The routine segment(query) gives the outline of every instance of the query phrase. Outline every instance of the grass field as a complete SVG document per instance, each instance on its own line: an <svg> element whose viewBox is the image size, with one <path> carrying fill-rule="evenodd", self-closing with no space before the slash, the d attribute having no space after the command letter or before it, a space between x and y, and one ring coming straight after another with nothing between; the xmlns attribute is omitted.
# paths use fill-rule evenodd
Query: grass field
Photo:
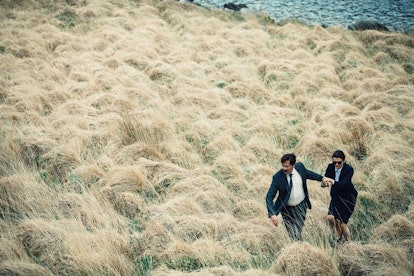
<svg viewBox="0 0 414 276"><path fill-rule="evenodd" d="M0 275L412 275L414 269L414 38L412 34L346 30L340 27L307 26L297 22L274 22L264 15L226 12L175 1L77 0L56 1L34 0L2 0L0 4ZM356 172L353 179L359 194L356 210L349 223L352 241L334 248L330 245L333 235L325 221L329 200L329 189L322 189L315 180L308 183L313 208L307 212L303 243L291 243L283 226L275 228L267 216L265 196L273 175L280 167L280 157L293 151L308 168L323 175L335 149L342 149Z"/></svg>

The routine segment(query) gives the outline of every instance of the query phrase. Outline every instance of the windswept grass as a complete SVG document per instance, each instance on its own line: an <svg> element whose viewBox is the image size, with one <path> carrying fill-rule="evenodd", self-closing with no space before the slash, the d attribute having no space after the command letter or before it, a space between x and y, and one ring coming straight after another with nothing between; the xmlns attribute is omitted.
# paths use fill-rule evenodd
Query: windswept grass
<svg viewBox="0 0 414 276"><path fill-rule="evenodd" d="M356 32L337 28L310 27L296 21L275 23L263 14L229 13L178 1L22 1L0 2L0 260L0 274L11 275L397 275L411 275L413 270L414 218L414 112L414 38L411 34L370 31ZM304 243L291 243L283 226L275 228L268 219L264 198L274 173L278 170L280 157L287 152L295 152L307 168L323 174L335 149L342 149L355 170L354 181L359 193L357 205L349 224L353 241L333 248L331 231L325 223L330 191L311 181L309 187L313 209L309 210L304 230Z"/></svg>

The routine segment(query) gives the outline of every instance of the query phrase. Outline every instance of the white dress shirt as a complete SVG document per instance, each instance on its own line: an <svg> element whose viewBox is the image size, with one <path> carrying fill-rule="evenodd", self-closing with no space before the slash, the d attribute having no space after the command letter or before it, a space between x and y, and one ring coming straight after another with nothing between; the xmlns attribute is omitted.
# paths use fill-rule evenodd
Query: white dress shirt
<svg viewBox="0 0 414 276"><path fill-rule="evenodd" d="M338 182L339 182L339 178L342 168L338 169L335 168L335 181Z"/></svg>
<svg viewBox="0 0 414 276"><path fill-rule="evenodd" d="M292 179L293 185L291 193L289 199L287 203L288 206L295 206L302 202L305 198L305 194L303 188L302 178L301 176L296 169L293 169L292 174ZM290 175L286 175L288 183L290 183Z"/></svg>

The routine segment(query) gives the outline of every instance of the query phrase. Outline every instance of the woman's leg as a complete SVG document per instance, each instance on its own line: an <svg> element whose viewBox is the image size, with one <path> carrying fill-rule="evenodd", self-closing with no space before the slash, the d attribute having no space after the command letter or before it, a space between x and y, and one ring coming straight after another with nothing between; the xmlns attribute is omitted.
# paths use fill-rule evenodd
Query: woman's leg
<svg viewBox="0 0 414 276"><path fill-rule="evenodd" d="M341 230L346 241L350 241L350 231L346 223L342 222L341 221L340 226Z"/></svg>
<svg viewBox="0 0 414 276"><path fill-rule="evenodd" d="M333 215L328 215L327 217L327 221L328 221L332 229L334 229L336 234L337 239L341 239L342 235L342 231L341 226L339 221L337 221Z"/></svg>

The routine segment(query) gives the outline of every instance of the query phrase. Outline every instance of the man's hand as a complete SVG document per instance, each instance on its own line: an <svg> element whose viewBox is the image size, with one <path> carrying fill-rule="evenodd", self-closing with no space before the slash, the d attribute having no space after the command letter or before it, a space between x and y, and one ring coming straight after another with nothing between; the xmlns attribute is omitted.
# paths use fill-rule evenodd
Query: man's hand
<svg viewBox="0 0 414 276"><path fill-rule="evenodd" d="M279 223L277 216L276 215L272 215L270 218L273 223L277 228Z"/></svg>
<svg viewBox="0 0 414 276"><path fill-rule="evenodd" d="M323 187L328 187L333 184L334 184L335 181L332 179L327 177L323 177L322 181Z"/></svg>

